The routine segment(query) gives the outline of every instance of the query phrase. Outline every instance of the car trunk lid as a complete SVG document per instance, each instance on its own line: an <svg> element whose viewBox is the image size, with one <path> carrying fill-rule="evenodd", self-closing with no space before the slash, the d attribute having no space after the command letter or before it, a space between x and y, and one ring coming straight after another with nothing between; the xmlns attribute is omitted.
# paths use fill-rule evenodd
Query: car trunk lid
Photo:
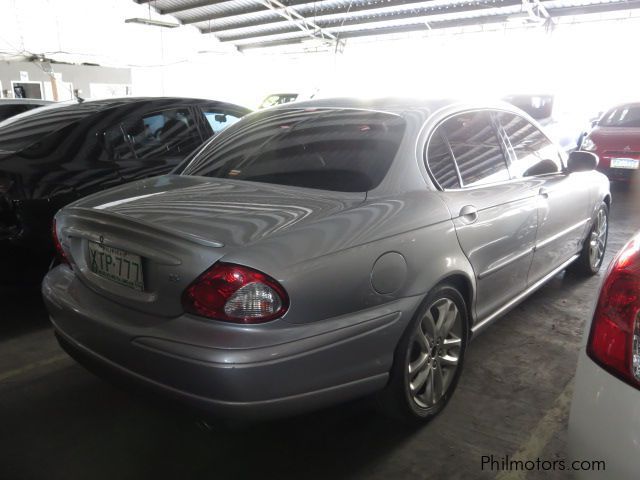
<svg viewBox="0 0 640 480"><path fill-rule="evenodd" d="M118 302L142 311L168 317L182 314L181 294L195 278L230 251L249 246L267 237L279 234L300 224L316 220L361 203L366 195L315 191L292 187L198 177L166 176L142 181L88 197L62 210L57 219L61 240L71 257L76 274L94 290ZM124 255L131 260L140 257L141 276L139 285L125 285L96 271L96 251L110 255L122 265Z"/></svg>

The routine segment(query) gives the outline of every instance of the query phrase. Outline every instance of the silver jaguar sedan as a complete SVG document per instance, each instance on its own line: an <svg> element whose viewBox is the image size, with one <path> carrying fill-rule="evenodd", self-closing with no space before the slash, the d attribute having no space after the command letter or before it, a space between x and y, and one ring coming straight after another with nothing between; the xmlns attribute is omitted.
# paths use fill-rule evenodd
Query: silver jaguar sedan
<svg viewBox="0 0 640 480"><path fill-rule="evenodd" d="M567 159L527 115L508 104L480 105L451 102L389 99L374 101L341 99L311 101L278 107L247 116L205 144L172 174L136 182L87 197L61 210L55 218L54 235L61 263L46 276L42 289L60 345L82 363L119 375L222 417L260 418L294 414L375 393L386 410L406 422L424 422L443 409L456 387L469 341L481 330L567 266L588 275L599 271L606 245L610 196L608 179L594 170L599 159L589 152L573 152Z"/></svg>

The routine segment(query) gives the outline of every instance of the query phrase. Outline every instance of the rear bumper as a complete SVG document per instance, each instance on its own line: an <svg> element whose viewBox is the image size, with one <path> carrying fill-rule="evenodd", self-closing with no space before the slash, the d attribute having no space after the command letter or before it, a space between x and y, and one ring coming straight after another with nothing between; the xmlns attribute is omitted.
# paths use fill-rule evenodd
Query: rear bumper
<svg viewBox="0 0 640 480"><path fill-rule="evenodd" d="M172 318L155 318L123 307L101 297L81 283L66 266L51 270L43 282L43 296L61 345L77 360L95 371L96 366L213 415L224 417L263 418L292 415L366 395L385 387L395 347L409 318L419 303L419 298L404 299L351 316L328 320L311 325L291 325L281 320L259 327L245 327L205 321L188 315ZM198 341L185 341L189 332L197 332Z"/></svg>
<svg viewBox="0 0 640 480"><path fill-rule="evenodd" d="M637 479L640 466L640 392L607 372L590 359L583 348L580 354L575 382L575 387L569 422L569 446L571 457L576 460L598 461L602 459L605 463L606 471L575 471L576 478L584 479L595 478L608 478L620 480Z"/></svg>

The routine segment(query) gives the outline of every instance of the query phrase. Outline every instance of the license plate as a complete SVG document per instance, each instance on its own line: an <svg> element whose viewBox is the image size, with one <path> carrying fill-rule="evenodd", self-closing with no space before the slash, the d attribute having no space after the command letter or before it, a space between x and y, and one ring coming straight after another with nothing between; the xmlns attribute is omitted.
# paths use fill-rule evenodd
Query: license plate
<svg viewBox="0 0 640 480"><path fill-rule="evenodd" d="M140 256L123 250L100 244L96 242L89 241L89 255L88 264L91 271L100 276L121 285L140 291L144 290L142 263Z"/></svg>
<svg viewBox="0 0 640 480"><path fill-rule="evenodd" d="M611 168L632 169L638 169L639 167L640 161L636 159L626 158L612 158L610 164Z"/></svg>

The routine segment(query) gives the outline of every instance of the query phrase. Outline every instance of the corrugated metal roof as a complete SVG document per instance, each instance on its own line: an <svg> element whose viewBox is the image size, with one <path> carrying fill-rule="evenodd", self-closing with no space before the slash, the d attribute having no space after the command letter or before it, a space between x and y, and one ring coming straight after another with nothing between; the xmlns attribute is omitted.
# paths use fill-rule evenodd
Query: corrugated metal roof
<svg viewBox="0 0 640 480"><path fill-rule="evenodd" d="M443 28L505 22L515 15L524 15L524 20L550 22L549 18L580 15L618 10L640 9L640 0L321 0L317 1L301 0L133 0L141 4L149 4L160 13L174 16L181 23L196 26L202 33L214 35L222 41L231 43L241 48L297 43L306 39L322 38L334 41L350 37L425 30L429 28Z"/></svg>

